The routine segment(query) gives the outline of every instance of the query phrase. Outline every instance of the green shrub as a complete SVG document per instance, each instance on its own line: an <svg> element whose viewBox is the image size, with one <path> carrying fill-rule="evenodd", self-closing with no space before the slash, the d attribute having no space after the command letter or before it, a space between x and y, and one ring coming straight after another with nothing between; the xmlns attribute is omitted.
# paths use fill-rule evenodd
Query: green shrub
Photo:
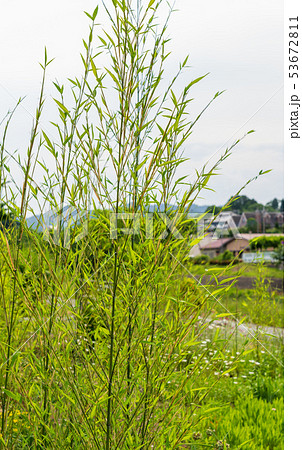
<svg viewBox="0 0 302 450"><path fill-rule="evenodd" d="M281 243L276 249L274 253L274 256L277 261L278 264L280 264L284 262L284 245Z"/></svg>
<svg viewBox="0 0 302 450"><path fill-rule="evenodd" d="M203 442L206 444L211 444L215 445L216 441L223 439L230 445L230 448L256 450L262 449L269 450L279 450L283 449L283 428L284 424L283 415L283 411L284 407L282 398L275 398L271 403L261 399L254 398L252 394L237 400L234 405L225 408L223 413L218 413L213 421L208 422L207 426L216 431ZM207 436L206 428L202 435Z"/></svg>
<svg viewBox="0 0 302 450"><path fill-rule="evenodd" d="M220 259L222 261L229 261L233 259L233 255L231 251L227 250L225 250L221 255L220 254L218 259Z"/></svg>
<svg viewBox="0 0 302 450"><path fill-rule="evenodd" d="M192 263L195 265L203 265L209 262L210 259L208 255L204 254L200 254L202 255L192 258Z"/></svg>
<svg viewBox="0 0 302 450"><path fill-rule="evenodd" d="M257 238L256 238L249 243L250 247L252 250L257 249L262 249L271 248L269 247L275 248L279 247L284 240L284 236L261 236Z"/></svg>
<svg viewBox="0 0 302 450"><path fill-rule="evenodd" d="M283 389L283 378L273 378L265 376L258 376L253 386L253 393L254 397L271 402L279 398L283 398L284 394Z"/></svg>

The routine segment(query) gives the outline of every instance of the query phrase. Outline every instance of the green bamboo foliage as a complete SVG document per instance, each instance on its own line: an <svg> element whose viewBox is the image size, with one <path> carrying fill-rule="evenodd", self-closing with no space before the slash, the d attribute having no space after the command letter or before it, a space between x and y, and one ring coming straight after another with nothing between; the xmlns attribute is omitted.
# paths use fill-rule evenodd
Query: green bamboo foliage
<svg viewBox="0 0 302 450"><path fill-rule="evenodd" d="M46 132L40 124L44 100L44 80L49 61L45 52L42 89L25 163L16 155L13 159L23 172L23 185L13 187L6 154L6 135L12 115L8 116L1 145L0 163L1 201L14 216L10 227L1 230L0 256L1 336L1 442L7 448L78 448L123 449L178 448L190 440L193 430L209 413L205 399L218 380L213 375L214 366L222 360L226 342L217 335L212 336L208 349L201 349L200 342L206 336L208 324L207 291L198 289L196 302L181 288L182 264L188 253L188 236L182 235L189 207L208 185L218 166L231 154L233 145L211 166L207 165L196 171L194 180L178 177L178 169L184 160L181 150L204 111L222 92L217 92L197 117L191 119L188 113L192 87L207 75L195 79L178 93L177 80L187 65L187 57L173 79L166 85L165 62L168 57L166 32L168 20L160 29L158 21L164 1L110 1L99 5L109 24L104 30L97 24L99 9L87 15L91 23L88 39L84 43L83 78L69 79L67 87L54 82L58 118L52 122L52 133ZM33 212L42 227L46 211L55 211L59 216L57 226L51 230L29 228L25 219ZM63 220L67 205L79 215L69 227ZM210 347L214 352L212 369L202 362ZM37 167L44 172L42 183L36 177ZM176 199L178 204L177 212L168 208ZM159 207L155 214L151 214L151 205ZM133 233L134 217L137 227Z"/></svg>

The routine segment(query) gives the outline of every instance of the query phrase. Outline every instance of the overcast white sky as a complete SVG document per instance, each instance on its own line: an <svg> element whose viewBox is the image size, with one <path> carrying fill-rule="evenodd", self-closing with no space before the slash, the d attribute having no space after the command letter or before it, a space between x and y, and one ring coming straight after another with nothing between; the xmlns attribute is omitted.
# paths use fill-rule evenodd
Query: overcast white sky
<svg viewBox="0 0 302 450"><path fill-rule="evenodd" d="M182 168L184 173L193 173L194 168L201 167L208 158L221 148L217 155L229 144L249 130L254 128L257 132L246 137L222 168L221 173L212 184L217 193L207 193L204 199L200 199L199 204L223 203L261 169L273 169L271 173L262 177L243 192L261 202L283 197L283 2L279 0L218 0L212 2L197 0L176 0L177 11L171 18L169 30L172 54L168 64L168 71L176 70L179 61L189 54L191 69L183 78L184 82L210 71L209 76L194 88L195 105L191 113L197 113L218 90L227 90L207 111L184 148L185 154L192 161ZM82 48L82 37L86 37L89 21L82 10L93 11L97 0L55 0L51 2L32 0L25 1L11 0L1 4L0 21L0 119L14 104L14 99L26 95L26 99L13 124L14 133L10 136L10 145L25 150L38 94L41 71L38 64L43 58L44 45L48 50L49 56L56 58L49 70L49 80L59 79L62 83L66 77L72 77L81 70L80 52ZM48 114L47 103L42 126L47 127Z"/></svg>

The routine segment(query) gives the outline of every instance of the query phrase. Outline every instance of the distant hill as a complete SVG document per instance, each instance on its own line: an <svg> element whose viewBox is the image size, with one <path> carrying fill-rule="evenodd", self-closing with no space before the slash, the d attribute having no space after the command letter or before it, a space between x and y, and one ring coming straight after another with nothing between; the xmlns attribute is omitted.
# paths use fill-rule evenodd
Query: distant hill
<svg viewBox="0 0 302 450"><path fill-rule="evenodd" d="M202 213L206 212L209 207L208 205L202 205L192 204L192 205L189 211L191 213Z"/></svg>
<svg viewBox="0 0 302 450"><path fill-rule="evenodd" d="M26 219L28 227L35 231L40 232L44 231L45 227L50 228L57 226L60 219L59 215L55 212L50 211L43 214L39 214L35 216L32 216ZM73 209L69 209L71 208L67 205L62 209L61 216L62 223L63 229L68 223L73 225L80 221L81 213ZM87 216L88 215L92 212L88 212Z"/></svg>
<svg viewBox="0 0 302 450"><path fill-rule="evenodd" d="M202 205L192 204L189 210L189 213L201 213L205 212L208 208L208 206L206 205ZM159 208L158 205L154 204L149 206L149 210L150 212L159 211L164 211L164 207L163 203ZM175 205L170 205L167 207L171 210L177 210L177 206Z"/></svg>
<svg viewBox="0 0 302 450"><path fill-rule="evenodd" d="M45 224L49 228L57 226L59 218L57 213L48 212L44 214L37 214L36 216L32 216L26 219L27 224L29 228L38 232L42 232L45 228ZM63 208L62 213L63 228L67 224L69 220L72 225L80 221L80 214L75 210L68 211L70 210L68 205ZM204 213L208 209L208 205L201 205L193 204L189 210L189 214ZM160 211L160 212L164 211L164 205L160 205L159 209L157 204L152 204L149 208L149 212ZM176 210L177 206L173 205L169 205L169 209ZM92 218L93 211L90 211L86 214Z"/></svg>

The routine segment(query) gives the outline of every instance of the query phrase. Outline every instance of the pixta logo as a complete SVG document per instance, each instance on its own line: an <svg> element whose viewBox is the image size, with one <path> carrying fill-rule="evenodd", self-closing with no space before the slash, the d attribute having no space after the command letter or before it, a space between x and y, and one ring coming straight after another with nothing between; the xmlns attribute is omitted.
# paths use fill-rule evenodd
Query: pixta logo
<svg viewBox="0 0 302 450"><path fill-rule="evenodd" d="M155 215L152 213L146 213L142 214L138 212L134 213L127 212L123 213L111 213L110 214L110 239L118 239L118 231L124 234L131 235L139 235L141 230L141 223L145 221L145 239L154 239L154 225ZM161 233L157 238L161 240L166 238L170 232L175 239L183 239L182 235L175 225L179 223L181 214L176 214L172 219L164 213L158 213L157 216L160 221L165 225L166 230ZM118 221L122 222L123 226L118 227Z"/></svg>
<svg viewBox="0 0 302 450"><path fill-rule="evenodd" d="M45 213L40 220L40 225L43 229L43 239L56 245L66 248L70 248L71 242L77 242L88 234L88 215L87 211L83 210L80 211L73 207L61 204ZM75 232L75 226L78 225L82 229L77 235Z"/></svg>

